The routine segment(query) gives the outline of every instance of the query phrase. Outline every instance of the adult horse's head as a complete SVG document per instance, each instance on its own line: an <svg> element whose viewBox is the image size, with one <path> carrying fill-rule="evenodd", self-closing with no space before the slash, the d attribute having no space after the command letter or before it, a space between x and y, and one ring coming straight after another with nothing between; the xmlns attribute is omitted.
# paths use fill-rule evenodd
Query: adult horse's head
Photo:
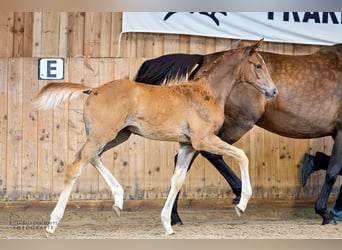
<svg viewBox="0 0 342 250"><path fill-rule="evenodd" d="M240 72L241 81L248 83L255 87L259 91L264 94L268 98L272 98L277 95L278 91L269 73L263 58L256 50L262 43L263 39L252 45L245 48L244 55L247 62L242 65Z"/></svg>

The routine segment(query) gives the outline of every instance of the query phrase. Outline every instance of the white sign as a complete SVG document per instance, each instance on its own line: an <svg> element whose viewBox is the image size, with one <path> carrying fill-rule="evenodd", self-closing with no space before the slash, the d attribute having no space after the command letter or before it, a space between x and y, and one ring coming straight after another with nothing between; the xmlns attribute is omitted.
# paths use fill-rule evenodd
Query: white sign
<svg viewBox="0 0 342 250"><path fill-rule="evenodd" d="M38 61L38 79L41 80L60 80L64 79L64 59L60 58L40 58Z"/></svg>
<svg viewBox="0 0 342 250"><path fill-rule="evenodd" d="M124 12L123 17L122 32L129 32L169 33L226 38L252 40L259 40L263 38L267 41L287 43L297 43L310 44L329 45L337 43L342 43L342 12Z"/></svg>

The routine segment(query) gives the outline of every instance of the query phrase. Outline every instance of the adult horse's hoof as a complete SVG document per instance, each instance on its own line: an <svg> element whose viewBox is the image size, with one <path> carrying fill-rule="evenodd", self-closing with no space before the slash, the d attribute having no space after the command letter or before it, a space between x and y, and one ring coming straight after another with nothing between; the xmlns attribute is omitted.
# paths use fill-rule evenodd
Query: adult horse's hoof
<svg viewBox="0 0 342 250"><path fill-rule="evenodd" d="M237 195L239 196L236 196L233 200L232 204L235 206L235 205L239 204L241 196Z"/></svg>
<svg viewBox="0 0 342 250"><path fill-rule="evenodd" d="M183 225L183 223L178 214L176 213L172 213L171 216L171 225Z"/></svg>
<svg viewBox="0 0 342 250"><path fill-rule="evenodd" d="M324 218L322 222L322 225L337 225L337 223L334 218Z"/></svg>
<svg viewBox="0 0 342 250"><path fill-rule="evenodd" d="M114 205L113 208L114 212L119 216L121 215L121 211L123 211L118 207Z"/></svg>

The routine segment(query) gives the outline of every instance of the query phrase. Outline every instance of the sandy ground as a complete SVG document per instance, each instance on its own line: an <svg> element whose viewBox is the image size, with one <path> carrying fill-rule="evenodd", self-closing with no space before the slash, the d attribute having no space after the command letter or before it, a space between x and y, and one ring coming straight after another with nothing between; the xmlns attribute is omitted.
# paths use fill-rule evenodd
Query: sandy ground
<svg viewBox="0 0 342 250"><path fill-rule="evenodd" d="M282 208L249 208L239 219L236 215L234 209L222 209L184 208L178 209L185 225L173 227L175 234L170 236L166 236L160 220L160 210L155 208L144 208L124 210L119 218L110 208L96 209L80 209L76 207L68 208L54 235L49 238L56 239L333 239L342 239L342 221L336 226L322 226L320 217L315 214L312 207ZM34 209L1 209L0 216L0 239L41 239L45 238L44 228L47 223L51 209Z"/></svg>

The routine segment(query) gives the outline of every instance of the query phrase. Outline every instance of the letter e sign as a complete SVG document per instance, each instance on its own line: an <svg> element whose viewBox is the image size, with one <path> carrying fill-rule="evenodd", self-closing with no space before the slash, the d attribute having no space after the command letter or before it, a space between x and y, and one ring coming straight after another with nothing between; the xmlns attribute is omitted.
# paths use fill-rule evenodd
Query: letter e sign
<svg viewBox="0 0 342 250"><path fill-rule="evenodd" d="M64 79L64 59L62 58L39 58L38 63L38 79L41 80L60 80Z"/></svg>

